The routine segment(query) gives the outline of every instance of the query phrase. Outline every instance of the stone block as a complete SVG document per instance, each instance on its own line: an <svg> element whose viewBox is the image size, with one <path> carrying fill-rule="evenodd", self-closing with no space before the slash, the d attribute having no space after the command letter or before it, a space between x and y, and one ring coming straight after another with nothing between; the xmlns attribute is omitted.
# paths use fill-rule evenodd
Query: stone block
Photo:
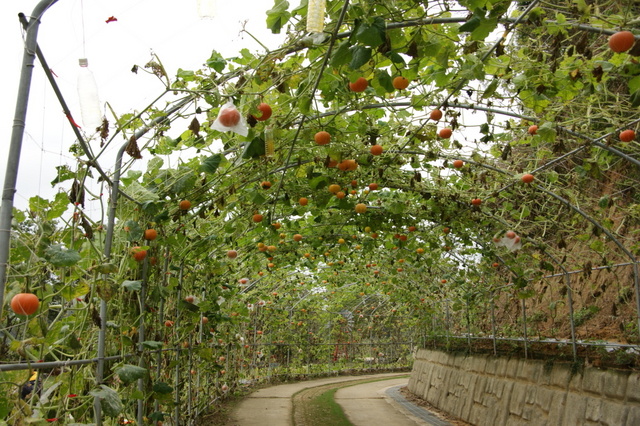
<svg viewBox="0 0 640 426"><path fill-rule="evenodd" d="M604 395L610 398L621 400L623 400L626 394L626 390L628 381L629 372L623 371L611 370L607 370L604 376L604 380L603 391Z"/></svg>
<svg viewBox="0 0 640 426"><path fill-rule="evenodd" d="M537 393L541 388L537 386L534 384L527 384L526 388L525 397L525 404L535 406L536 404L536 399Z"/></svg>
<svg viewBox="0 0 640 426"><path fill-rule="evenodd" d="M484 406L479 404L475 404L470 416L468 422L475 425L488 424L499 424L494 422L490 422L491 419L489 418L488 413L489 410Z"/></svg>
<svg viewBox="0 0 640 426"><path fill-rule="evenodd" d="M469 376L469 385L465 397L465 404L462 410L461 409L461 414L460 418L466 418L469 416L472 409L475 404L475 390L477 383L479 379L479 375L473 374Z"/></svg>
<svg viewBox="0 0 640 426"><path fill-rule="evenodd" d="M564 412L561 425L580 425L584 424L586 407L588 398L579 394L568 392L566 399L566 403L564 406Z"/></svg>
<svg viewBox="0 0 640 426"><path fill-rule="evenodd" d="M494 376L488 376L485 385L484 392L483 392L485 396L494 396L496 392L496 388L498 380L499 379Z"/></svg>
<svg viewBox="0 0 640 426"><path fill-rule="evenodd" d="M630 374L627 380L626 393L627 401L632 402L640 402L640 374L636 373L632 373L634 374Z"/></svg>
<svg viewBox="0 0 640 426"><path fill-rule="evenodd" d="M628 407L628 410L626 420L626 425L640 425L640 407L636 406L631 406L633 407Z"/></svg>
<svg viewBox="0 0 640 426"><path fill-rule="evenodd" d="M517 378L522 363L520 359L515 358L511 358L507 361L507 365L506 368L504 372L504 376L511 379L512 378Z"/></svg>
<svg viewBox="0 0 640 426"><path fill-rule="evenodd" d="M586 399L586 405L584 417L586 421L599 422L602 416L602 408L603 402L600 398L588 397Z"/></svg>
<svg viewBox="0 0 640 426"><path fill-rule="evenodd" d="M553 367L549 375L550 381L550 386L556 387L564 390L568 389L572 377L569 365L556 363Z"/></svg>
<svg viewBox="0 0 640 426"><path fill-rule="evenodd" d="M534 404L538 407L540 411L548 415L550 411L552 404L553 400L561 395L561 393L557 391L548 388L542 387L537 387L535 394L535 399Z"/></svg>
<svg viewBox="0 0 640 426"><path fill-rule="evenodd" d="M522 411L522 419L526 421L528 425L532 420L537 418L540 417L539 409L537 406L525 403L525 404Z"/></svg>
<svg viewBox="0 0 640 426"><path fill-rule="evenodd" d="M469 357L469 361L470 360L468 369L470 372L477 373L484 373L485 371L486 366L487 362L487 358L483 356L476 356L474 357Z"/></svg>
<svg viewBox="0 0 640 426"><path fill-rule="evenodd" d="M583 375L582 380L582 390L587 393L598 396L602 395L603 388L604 382L604 378L607 373L605 370L601 370L596 368L586 368Z"/></svg>
<svg viewBox="0 0 640 426"><path fill-rule="evenodd" d="M515 383L513 386L512 391L510 395L509 412L521 418L525 404L526 389L526 385L519 383Z"/></svg>
<svg viewBox="0 0 640 426"><path fill-rule="evenodd" d="M486 361L484 368L484 373L490 375L494 375L496 372L497 365L499 361L497 358L487 358Z"/></svg>
<svg viewBox="0 0 640 426"><path fill-rule="evenodd" d="M474 403L478 403L481 404L483 400L484 396L486 392L487 384L490 380L489 376L479 376L476 381L473 393L473 399Z"/></svg>
<svg viewBox="0 0 640 426"><path fill-rule="evenodd" d="M548 417L550 425L562 425L565 417L566 409L566 403L568 392L564 391L556 390L551 390L553 396L550 404Z"/></svg>
<svg viewBox="0 0 640 426"><path fill-rule="evenodd" d="M505 422L501 424L507 426L518 426L526 423L522 418L513 414L510 414L507 418Z"/></svg>
<svg viewBox="0 0 640 426"><path fill-rule="evenodd" d="M521 380L533 383L537 383L540 376L541 376L543 368L543 364L539 361L532 360L524 363L520 367L517 377Z"/></svg>
<svg viewBox="0 0 640 426"><path fill-rule="evenodd" d="M468 371L463 371L459 378L457 382L458 386L462 388L465 392L467 392L470 386L471 381L474 376L475 378L475 374L471 373Z"/></svg>
<svg viewBox="0 0 640 426"><path fill-rule="evenodd" d="M500 401L494 399L494 403L486 407L486 416L489 423L494 425L503 424L508 417L508 410L506 410L501 406Z"/></svg>
<svg viewBox="0 0 640 426"><path fill-rule="evenodd" d="M466 356L459 354L457 354L452 357L450 365L456 368L457 369L461 369L465 361Z"/></svg>
<svg viewBox="0 0 640 426"><path fill-rule="evenodd" d="M496 376L501 377L505 376L507 373L507 369L509 365L509 359L507 358L499 358L496 365L495 374Z"/></svg>
<svg viewBox="0 0 640 426"><path fill-rule="evenodd" d="M549 386L551 383L551 374L553 367L554 363L541 362L541 369L539 375L537 379L537 384L540 386Z"/></svg>
<svg viewBox="0 0 640 426"><path fill-rule="evenodd" d="M570 376L568 384L568 389L570 392L574 392L579 393L582 391L582 385L584 372L582 371L583 372L578 372Z"/></svg>
<svg viewBox="0 0 640 426"><path fill-rule="evenodd" d="M606 401L608 402L602 404L601 411L601 424L608 426L627 425L640 424L639 422L633 423L627 422L630 409L631 408L622 403L615 403L611 401Z"/></svg>
<svg viewBox="0 0 640 426"><path fill-rule="evenodd" d="M502 400L503 399L505 395L510 395L513 391L513 387L515 386L516 382L508 381L504 380L500 380L500 384L497 388L496 397Z"/></svg>

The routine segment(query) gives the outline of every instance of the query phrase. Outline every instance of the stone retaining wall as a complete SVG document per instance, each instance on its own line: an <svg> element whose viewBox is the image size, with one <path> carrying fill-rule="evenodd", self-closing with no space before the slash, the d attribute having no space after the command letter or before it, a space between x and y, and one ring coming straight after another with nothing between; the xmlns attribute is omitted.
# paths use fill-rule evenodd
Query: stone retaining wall
<svg viewBox="0 0 640 426"><path fill-rule="evenodd" d="M475 425L640 425L640 373L628 371L609 370L587 367L572 375L570 363L547 363L543 361L475 355L453 354L431 350L419 350L416 356L409 384L409 390L438 408Z"/></svg>

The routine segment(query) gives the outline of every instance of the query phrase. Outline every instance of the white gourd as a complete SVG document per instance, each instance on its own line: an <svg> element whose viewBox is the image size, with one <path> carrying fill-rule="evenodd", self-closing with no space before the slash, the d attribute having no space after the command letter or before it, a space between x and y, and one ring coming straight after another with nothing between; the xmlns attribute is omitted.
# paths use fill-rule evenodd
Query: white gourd
<svg viewBox="0 0 640 426"><path fill-rule="evenodd" d="M307 17L307 32L314 33L321 33L324 28L324 18L326 6L326 0L308 0Z"/></svg>

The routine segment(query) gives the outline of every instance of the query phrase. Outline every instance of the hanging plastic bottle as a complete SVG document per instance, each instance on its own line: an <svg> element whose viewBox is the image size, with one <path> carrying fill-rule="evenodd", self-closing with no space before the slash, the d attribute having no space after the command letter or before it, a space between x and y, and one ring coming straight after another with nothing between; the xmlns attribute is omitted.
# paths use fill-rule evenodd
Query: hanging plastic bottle
<svg viewBox="0 0 640 426"><path fill-rule="evenodd" d="M265 157L271 157L274 155L275 149L275 144L274 140L273 131L271 127L267 127L265 130Z"/></svg>
<svg viewBox="0 0 640 426"><path fill-rule="evenodd" d="M324 18L326 7L326 0L308 0L307 19L307 32L312 33L322 33L324 29Z"/></svg>
<svg viewBox="0 0 640 426"><path fill-rule="evenodd" d="M96 82L93 74L88 67L88 61L85 57L79 59L80 70L78 75L77 86L81 113L83 129L88 134L94 134L101 125L103 116L101 110Z"/></svg>

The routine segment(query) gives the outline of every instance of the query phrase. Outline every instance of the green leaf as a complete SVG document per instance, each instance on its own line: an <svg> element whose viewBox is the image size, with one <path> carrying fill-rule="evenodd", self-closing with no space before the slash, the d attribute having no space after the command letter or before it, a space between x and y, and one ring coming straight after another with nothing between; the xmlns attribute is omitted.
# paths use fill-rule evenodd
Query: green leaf
<svg viewBox="0 0 640 426"><path fill-rule="evenodd" d="M43 211L49 206L49 202L46 200L38 196L34 196L29 199L29 209L34 212Z"/></svg>
<svg viewBox="0 0 640 426"><path fill-rule="evenodd" d="M52 220L61 217L63 213L67 211L69 204L69 198L65 192L60 192L56 194L54 201L51 204L46 216L48 220Z"/></svg>
<svg viewBox="0 0 640 426"><path fill-rule="evenodd" d="M550 263L546 261L541 261L540 264L540 268L542 269L553 273L555 269L554 268L553 264Z"/></svg>
<svg viewBox="0 0 640 426"><path fill-rule="evenodd" d="M90 391L90 394L95 397L99 398L100 403L103 413L108 416L112 417L116 417L120 414L123 409L123 405L119 396L116 391L104 385L100 385L100 390L94 390Z"/></svg>
<svg viewBox="0 0 640 426"><path fill-rule="evenodd" d="M471 32L473 31L481 25L481 21L480 17L474 14L469 20L460 26L458 30L462 33L465 32Z"/></svg>
<svg viewBox="0 0 640 426"><path fill-rule="evenodd" d="M263 204L268 200L259 192L257 191L253 193L250 198L252 203L259 205Z"/></svg>
<svg viewBox="0 0 640 426"><path fill-rule="evenodd" d="M82 346L79 341L78 337L74 334L76 333L72 333L68 336L67 341L67 346L74 350L78 350L82 348Z"/></svg>
<svg viewBox="0 0 640 426"><path fill-rule="evenodd" d="M136 170L129 170L126 176L125 177L121 177L121 181L126 187L135 181L137 181L142 175L142 171Z"/></svg>
<svg viewBox="0 0 640 426"><path fill-rule="evenodd" d="M352 53L352 57L351 61L349 65L351 69L358 69L365 64L371 59L372 55L372 49L367 47L357 45L351 48Z"/></svg>
<svg viewBox="0 0 640 426"><path fill-rule="evenodd" d="M222 154L216 154L209 157L204 160L201 165L200 170L210 174L214 174L218 168L221 163L222 159Z"/></svg>
<svg viewBox="0 0 640 426"><path fill-rule="evenodd" d="M537 135L539 135L544 141L549 142L554 142L556 137L556 131L555 126L553 122L545 122L544 124L540 125L537 131Z"/></svg>
<svg viewBox="0 0 640 426"><path fill-rule="evenodd" d="M376 47L382 44L385 40L385 20L377 16L372 23L359 23L355 32L355 39L365 45L372 47Z"/></svg>
<svg viewBox="0 0 640 426"><path fill-rule="evenodd" d="M138 280L134 281L126 280L122 283L122 287L129 291L137 291L141 290L142 282L143 281Z"/></svg>
<svg viewBox="0 0 640 426"><path fill-rule="evenodd" d="M386 70L377 70L376 73L377 80L379 84L386 92L390 93L395 91L395 88L393 86L393 82L391 77Z"/></svg>
<svg viewBox="0 0 640 426"><path fill-rule="evenodd" d="M197 174L188 166L183 166L178 169L177 176L175 180L171 186L171 190L176 193L183 193L192 190L194 185L197 178Z"/></svg>
<svg viewBox="0 0 640 426"><path fill-rule="evenodd" d="M405 64L405 61L403 57L397 52L393 51L389 51L386 55L393 63L398 64Z"/></svg>
<svg viewBox="0 0 640 426"><path fill-rule="evenodd" d="M139 379L144 378L147 374L148 370L144 368L138 366L126 364L121 367L116 369L115 372L123 383L129 384Z"/></svg>
<svg viewBox="0 0 640 426"><path fill-rule="evenodd" d="M308 0L301 0L299 5L295 8L292 11L292 15L306 15L307 11L308 4Z"/></svg>
<svg viewBox="0 0 640 426"><path fill-rule="evenodd" d="M352 52L350 49L351 45L349 41L345 40L338 45L336 49L334 49L330 62L330 65L335 68L346 64L350 62L352 58Z"/></svg>
<svg viewBox="0 0 640 426"><path fill-rule="evenodd" d="M145 395L143 391L136 389L131 392L130 398L133 399L141 400L145 399Z"/></svg>
<svg viewBox="0 0 640 426"><path fill-rule="evenodd" d="M80 254L76 251L71 249L67 249L60 245L50 245L45 251L45 258L53 265L57 267L66 267L75 265L81 258Z"/></svg>
<svg viewBox="0 0 640 426"><path fill-rule="evenodd" d="M147 164L147 171L152 174L155 174L161 168L164 163L164 160L160 157L156 156L149 160Z"/></svg>
<svg viewBox="0 0 640 426"><path fill-rule="evenodd" d="M520 299L528 299L534 297L536 294L535 290L531 289L527 290L524 290L517 293L517 297Z"/></svg>
<svg viewBox="0 0 640 426"><path fill-rule="evenodd" d="M65 300L70 301L86 294L90 291L90 287L86 281L83 280L75 284L68 284L63 287L61 291L61 295Z"/></svg>
<svg viewBox="0 0 640 426"><path fill-rule="evenodd" d="M609 203L610 201L608 197L606 196L604 196L599 199L598 204L599 207L604 209L605 208L609 207Z"/></svg>
<svg viewBox="0 0 640 426"><path fill-rule="evenodd" d="M308 114L310 111L312 103L312 100L310 96L301 96L298 101L298 107L301 113L304 114Z"/></svg>
<svg viewBox="0 0 640 426"><path fill-rule="evenodd" d="M282 28L287 22L290 19L291 15L288 11L289 6L289 2L285 0L276 0L273 8L267 11L267 21L266 19L267 26L274 34L278 34Z"/></svg>
<svg viewBox="0 0 640 426"><path fill-rule="evenodd" d="M246 145L243 153L242 154L242 159L256 158L265 155L265 143L263 139L259 137L255 137L251 142Z"/></svg>
<svg viewBox="0 0 640 426"><path fill-rule="evenodd" d="M143 342L142 343L143 347L153 350L157 350L162 348L163 344L162 342L156 341L145 341Z"/></svg>
<svg viewBox="0 0 640 426"><path fill-rule="evenodd" d="M12 408L13 408L13 404L10 404L9 401L6 396L2 395L1 397L0 395L0 418L6 418L6 416L10 413Z"/></svg>
<svg viewBox="0 0 640 426"><path fill-rule="evenodd" d="M406 208L406 204L399 202L395 202L388 206L389 213L390 212L394 214L400 214L404 212Z"/></svg>
<svg viewBox="0 0 640 426"><path fill-rule="evenodd" d="M195 73L194 71L186 70L179 68L177 72L177 77L182 79L186 81L193 81L195 78Z"/></svg>
<svg viewBox="0 0 640 426"><path fill-rule="evenodd" d="M484 40L497 26L499 16L503 13L501 9L497 9L495 13L491 13L489 18L486 17L483 9L477 8L474 12L473 16L465 23L459 27L459 33L467 32L471 33L471 40Z"/></svg>
<svg viewBox="0 0 640 426"><path fill-rule="evenodd" d="M124 224L123 228L127 235L128 241L138 241L142 239L144 231L137 221L131 220L127 220Z"/></svg>
<svg viewBox="0 0 640 426"><path fill-rule="evenodd" d="M130 196L137 201L141 203L151 201L155 202L159 200L158 195L134 181L126 187L126 193Z"/></svg>
<svg viewBox="0 0 640 426"><path fill-rule="evenodd" d="M67 165L63 165L61 166L57 166L55 167L57 171L57 175L55 179L51 181L51 185L54 186L59 183L63 182L67 180L74 179L77 175L72 171L70 169Z"/></svg>
<svg viewBox="0 0 640 426"><path fill-rule="evenodd" d="M638 91L633 92L630 97L631 106L635 108L640 106L640 90L636 90Z"/></svg>
<svg viewBox="0 0 640 426"><path fill-rule="evenodd" d="M321 175L323 176L318 176L313 178L309 181L309 185L312 189L316 190L321 189L328 185L329 179L327 176Z"/></svg>
<svg viewBox="0 0 640 426"><path fill-rule="evenodd" d="M640 90L640 75L638 75L628 80L628 82L629 92L632 93L637 91Z"/></svg>
<svg viewBox="0 0 640 426"><path fill-rule="evenodd" d="M173 388L166 383L164 382L158 382L154 384L152 388L154 392L161 394L168 394L172 392L173 392Z"/></svg>
<svg viewBox="0 0 640 426"><path fill-rule="evenodd" d="M499 84L499 80L497 79L493 79L490 84L487 86L482 95L482 98L486 99L492 97L497 89Z"/></svg>
<svg viewBox="0 0 640 426"><path fill-rule="evenodd" d="M213 50L211 55L209 59L206 61L206 65L211 68L220 73L223 71L226 66L226 61L222 55L217 52L218 51Z"/></svg>

